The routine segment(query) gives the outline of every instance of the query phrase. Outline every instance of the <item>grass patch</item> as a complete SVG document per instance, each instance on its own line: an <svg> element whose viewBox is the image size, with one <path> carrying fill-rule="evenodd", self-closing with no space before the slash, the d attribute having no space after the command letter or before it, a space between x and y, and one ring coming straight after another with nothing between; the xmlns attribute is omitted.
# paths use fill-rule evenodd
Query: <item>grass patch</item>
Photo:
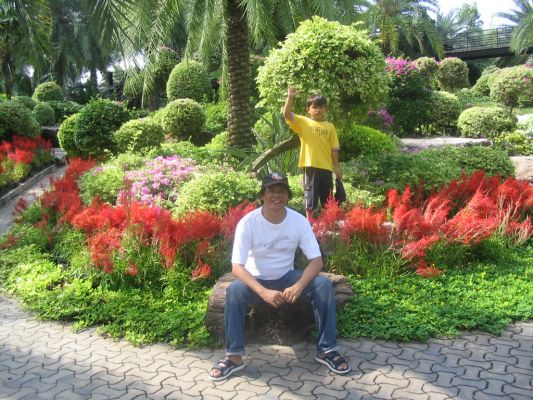
<svg viewBox="0 0 533 400"><path fill-rule="evenodd" d="M519 108L514 110L515 114L518 115L533 114L533 107L526 107L524 108Z"/></svg>
<svg viewBox="0 0 533 400"><path fill-rule="evenodd" d="M451 268L441 277L434 279L425 279L415 275L403 275L392 277L364 277L350 276L349 280L357 294L356 298L339 313L339 334L343 337L354 337L363 336L388 340L408 341L413 340L424 341L431 337L450 336L459 334L461 330L477 329L494 334L499 334L509 322L533 319L533 249L531 245L512 250L504 259L491 263L476 263L463 268Z"/></svg>

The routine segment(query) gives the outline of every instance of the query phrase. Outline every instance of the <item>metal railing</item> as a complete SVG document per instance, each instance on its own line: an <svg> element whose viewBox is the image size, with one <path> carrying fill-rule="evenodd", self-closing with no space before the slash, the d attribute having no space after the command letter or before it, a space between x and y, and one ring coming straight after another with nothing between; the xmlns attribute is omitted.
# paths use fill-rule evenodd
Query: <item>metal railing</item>
<svg viewBox="0 0 533 400"><path fill-rule="evenodd" d="M477 50L484 48L488 48L509 47L513 28L512 26L503 26L498 28L476 31L468 31L459 33L444 42L444 49L446 52Z"/></svg>

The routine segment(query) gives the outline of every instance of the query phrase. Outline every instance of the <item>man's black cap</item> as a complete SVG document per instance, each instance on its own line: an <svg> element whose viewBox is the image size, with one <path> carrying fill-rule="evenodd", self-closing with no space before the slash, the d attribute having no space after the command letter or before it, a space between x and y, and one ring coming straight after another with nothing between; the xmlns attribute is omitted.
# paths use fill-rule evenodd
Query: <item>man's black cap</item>
<svg viewBox="0 0 533 400"><path fill-rule="evenodd" d="M283 175L279 173L272 173L265 176L262 181L262 189L269 187L273 185L280 184L284 186L288 189L289 189L288 178Z"/></svg>

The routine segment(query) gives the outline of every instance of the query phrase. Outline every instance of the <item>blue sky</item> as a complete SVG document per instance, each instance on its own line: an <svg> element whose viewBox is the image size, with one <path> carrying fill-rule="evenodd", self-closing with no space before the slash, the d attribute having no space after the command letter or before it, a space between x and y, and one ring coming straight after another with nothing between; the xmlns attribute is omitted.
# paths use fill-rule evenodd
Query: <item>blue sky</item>
<svg viewBox="0 0 533 400"><path fill-rule="evenodd" d="M447 14L452 8L459 8L463 3L472 4L477 3L478 10L484 23L484 28L488 28L495 27L506 24L510 24L508 20L503 19L493 16L499 12L507 12L515 8L515 4L513 0L442 0L438 0L440 7L442 13Z"/></svg>

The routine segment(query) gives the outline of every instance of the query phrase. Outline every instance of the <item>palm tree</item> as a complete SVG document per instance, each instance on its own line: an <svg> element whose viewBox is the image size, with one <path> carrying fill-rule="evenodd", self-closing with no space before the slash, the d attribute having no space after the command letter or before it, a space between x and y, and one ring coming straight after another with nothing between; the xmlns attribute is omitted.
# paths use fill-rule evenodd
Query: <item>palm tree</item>
<svg viewBox="0 0 533 400"><path fill-rule="evenodd" d="M436 0L376 0L374 5L369 8L368 13L368 22L372 31L378 36L384 53L394 55L402 51L407 52L412 49L418 49L421 54L430 55L435 53L441 57L443 53L443 45L441 36L436 28L434 23L428 14L428 10L434 11L437 6ZM405 42L406 46L402 44L402 40Z"/></svg>
<svg viewBox="0 0 533 400"><path fill-rule="evenodd" d="M33 61L33 63L42 63L46 56L50 52L49 42L51 27L50 9L47 0L0 0L0 59L7 97L11 98L13 89L13 79L17 60Z"/></svg>
<svg viewBox="0 0 533 400"><path fill-rule="evenodd" d="M501 12L497 14L500 17L505 18L512 22L516 25L513 31L511 39L511 48L518 54L526 51L529 47L533 46L533 2L530 0L513 0L518 10L512 10L509 12Z"/></svg>

